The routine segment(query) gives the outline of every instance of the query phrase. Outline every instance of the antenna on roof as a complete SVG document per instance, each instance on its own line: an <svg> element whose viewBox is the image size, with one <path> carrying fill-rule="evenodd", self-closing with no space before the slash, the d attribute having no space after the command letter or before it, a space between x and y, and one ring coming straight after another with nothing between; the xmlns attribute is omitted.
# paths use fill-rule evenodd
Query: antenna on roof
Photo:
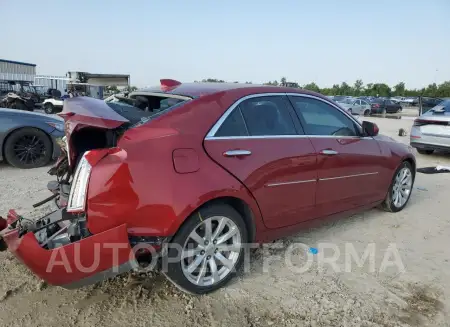
<svg viewBox="0 0 450 327"><path fill-rule="evenodd" d="M181 85L181 82L171 79L160 79L161 87L163 90L166 89L178 86L179 85Z"/></svg>

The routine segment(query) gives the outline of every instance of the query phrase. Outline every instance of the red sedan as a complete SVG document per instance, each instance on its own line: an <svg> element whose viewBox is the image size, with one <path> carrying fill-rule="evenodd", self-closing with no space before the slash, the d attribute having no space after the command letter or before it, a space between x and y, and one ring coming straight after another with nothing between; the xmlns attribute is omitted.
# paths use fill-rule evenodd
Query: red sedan
<svg viewBox="0 0 450 327"><path fill-rule="evenodd" d="M409 200L413 187L416 165L412 148L378 134L378 127L370 122L359 122L333 102L318 94L294 88L232 84L195 83L183 84L173 80L161 80L161 87L134 92L127 98L116 97L117 102L108 102L85 97L78 97L66 100L61 115L65 120L67 157L62 157L50 173L57 176L57 182L48 183L60 209L32 223L11 210L8 216L8 226L1 233L4 242L14 254L37 275L51 284L71 288L89 284L131 269L137 263L166 259L166 265L161 268L167 277L179 287L189 292L198 294L213 291L228 282L243 261L243 253L248 243L262 243L291 234L320 219L348 215L380 205L392 213L402 210Z"/></svg>

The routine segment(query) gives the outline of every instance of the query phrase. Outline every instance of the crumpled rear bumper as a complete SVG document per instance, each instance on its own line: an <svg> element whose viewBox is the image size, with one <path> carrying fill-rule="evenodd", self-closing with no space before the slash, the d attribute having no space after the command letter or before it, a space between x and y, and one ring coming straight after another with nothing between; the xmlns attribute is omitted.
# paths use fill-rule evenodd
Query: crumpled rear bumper
<svg viewBox="0 0 450 327"><path fill-rule="evenodd" d="M29 232L19 238L19 228L6 227L0 234L10 251L35 274L48 283L70 289L80 287L91 284L130 270L136 265L135 257L129 242L126 225L124 224L100 233L85 238L73 243L50 250L41 247L33 232Z"/></svg>

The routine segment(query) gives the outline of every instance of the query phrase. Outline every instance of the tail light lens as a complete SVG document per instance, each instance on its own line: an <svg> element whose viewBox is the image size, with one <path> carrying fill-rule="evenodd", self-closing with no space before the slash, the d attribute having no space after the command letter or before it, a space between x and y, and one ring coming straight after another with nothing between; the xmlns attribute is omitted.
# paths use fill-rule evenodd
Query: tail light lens
<svg viewBox="0 0 450 327"><path fill-rule="evenodd" d="M67 212L81 212L85 210L86 198L89 178L91 173L92 167L86 158L90 151L86 151L78 164L72 183L67 206Z"/></svg>

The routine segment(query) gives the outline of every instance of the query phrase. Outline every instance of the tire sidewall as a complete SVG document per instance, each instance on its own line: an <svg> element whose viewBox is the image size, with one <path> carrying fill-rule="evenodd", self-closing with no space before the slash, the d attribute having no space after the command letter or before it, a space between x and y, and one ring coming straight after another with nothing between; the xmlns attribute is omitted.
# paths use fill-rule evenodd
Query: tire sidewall
<svg viewBox="0 0 450 327"><path fill-rule="evenodd" d="M44 105L44 109L45 113L49 114L53 114L55 111L54 107L51 103L47 103Z"/></svg>
<svg viewBox="0 0 450 327"><path fill-rule="evenodd" d="M411 165L408 161L404 161L396 170L394 174L386 197L385 204L389 211L394 212L398 212L402 210L409 202L414 186L415 179L415 175ZM395 206L393 202L392 196L392 192L395 181L395 179L397 175L401 169L405 168L406 166L410 171L412 175L412 181L411 190L408 197L407 201L400 207Z"/></svg>
<svg viewBox="0 0 450 327"><path fill-rule="evenodd" d="M4 152L6 161L11 165L18 168L25 169L36 168L44 166L49 163L52 157L52 153L53 149L52 142L50 138L46 133L41 130L34 128L29 127L25 127L15 131L9 136L4 144ZM17 140L26 135L35 135L42 139L44 143L46 149L46 153L45 157L42 161L35 165L24 165L16 156L13 150L13 147Z"/></svg>
<svg viewBox="0 0 450 327"><path fill-rule="evenodd" d="M240 214L231 206L224 204L214 204L200 209L191 215L180 228L170 243L183 247L189 235L199 223L213 216L223 216L232 220L238 227L241 234L241 242L242 246L239 257L233 270L222 280L218 283L213 285L203 287L192 284L184 275L181 265L180 254L176 249L170 246L166 255L168 260L167 266L167 270L163 272L170 281L174 283L177 287L186 292L193 294L205 294L219 289L230 281L236 274L243 262L248 238L248 232L244 221ZM170 262L175 259L177 262Z"/></svg>

